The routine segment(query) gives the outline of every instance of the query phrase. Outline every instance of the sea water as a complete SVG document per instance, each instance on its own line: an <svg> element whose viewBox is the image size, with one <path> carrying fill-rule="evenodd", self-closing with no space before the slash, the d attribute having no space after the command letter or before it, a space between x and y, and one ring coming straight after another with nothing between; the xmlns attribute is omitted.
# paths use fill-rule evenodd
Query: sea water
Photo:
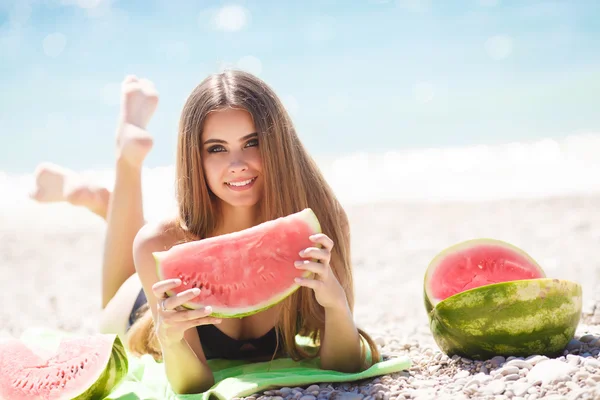
<svg viewBox="0 0 600 400"><path fill-rule="evenodd" d="M356 152L328 157L315 157L329 183L344 205L383 201L480 201L500 199L600 193L600 133L589 133L558 139L543 139L527 142L516 142L494 145L478 145L459 147L391 150L379 153ZM146 218L150 220L162 217L174 208L174 166L168 165L161 167L147 168L143 170L144 203ZM27 194L33 187L34 179L32 174L19 175L0 172L0 211L5 214L27 207L32 207L34 203L28 199ZM81 171L94 181L108 186L112 186L114 170Z"/></svg>

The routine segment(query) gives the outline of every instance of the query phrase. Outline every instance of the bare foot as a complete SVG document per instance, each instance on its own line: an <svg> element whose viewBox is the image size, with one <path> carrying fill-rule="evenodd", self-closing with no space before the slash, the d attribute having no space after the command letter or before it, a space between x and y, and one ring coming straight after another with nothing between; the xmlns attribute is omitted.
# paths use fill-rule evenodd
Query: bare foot
<svg viewBox="0 0 600 400"><path fill-rule="evenodd" d="M146 127L156 109L158 102L158 94L152 82L146 79L140 79L133 75L128 75L122 83L121 115L117 131L117 158L124 160L136 168L140 168L145 158L153 146L153 137L146 131Z"/></svg>
<svg viewBox="0 0 600 400"><path fill-rule="evenodd" d="M34 173L35 179L35 188L29 195L31 199L42 203L67 202L73 205L87 208L94 213L106 219L106 215L110 196L109 190L80 178L76 173L66 168L50 163L41 163L36 169Z"/></svg>

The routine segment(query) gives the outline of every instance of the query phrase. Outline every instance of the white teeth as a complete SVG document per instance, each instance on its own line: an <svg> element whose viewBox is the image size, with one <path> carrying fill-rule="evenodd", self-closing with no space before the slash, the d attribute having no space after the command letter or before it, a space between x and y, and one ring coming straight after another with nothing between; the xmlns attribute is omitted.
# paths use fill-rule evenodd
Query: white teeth
<svg viewBox="0 0 600 400"><path fill-rule="evenodd" d="M237 182L228 182L227 184L229 185L238 187L247 185L252 182L254 178L252 178L250 179L245 181Z"/></svg>

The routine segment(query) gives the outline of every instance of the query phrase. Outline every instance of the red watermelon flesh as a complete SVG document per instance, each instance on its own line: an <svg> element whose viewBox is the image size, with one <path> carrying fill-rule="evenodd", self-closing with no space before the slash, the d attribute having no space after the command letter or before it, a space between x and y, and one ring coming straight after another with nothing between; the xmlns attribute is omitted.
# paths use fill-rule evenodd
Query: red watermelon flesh
<svg viewBox="0 0 600 400"><path fill-rule="evenodd" d="M425 275L425 285L426 299L433 307L439 302L455 294L485 285L503 282L527 279L544 278L545 273L535 260L520 248L500 240L488 239L476 239L463 242L448 248L438 254L431 262Z"/></svg>
<svg viewBox="0 0 600 400"><path fill-rule="evenodd" d="M43 357L18 339L5 340L0 345L0 399L18 400L23 399L37 399L44 400L105 398L127 373L128 361L124 347L117 335L99 334L89 336L64 339L60 344L55 354L48 358Z"/></svg>
<svg viewBox="0 0 600 400"><path fill-rule="evenodd" d="M192 288L200 288L200 294L184 306L188 308L195 309L211 305L214 316L227 317L239 317L252 314L276 304L298 289L299 285L294 282L295 277L310 276L310 272L295 268L294 262L301 259L299 252L309 247L318 246L308 238L322 231L319 222L312 210L308 209L261 224L238 232L177 245L167 251L154 253L157 264L157 273L160 280L180 278L183 284L168 294L173 295Z"/></svg>

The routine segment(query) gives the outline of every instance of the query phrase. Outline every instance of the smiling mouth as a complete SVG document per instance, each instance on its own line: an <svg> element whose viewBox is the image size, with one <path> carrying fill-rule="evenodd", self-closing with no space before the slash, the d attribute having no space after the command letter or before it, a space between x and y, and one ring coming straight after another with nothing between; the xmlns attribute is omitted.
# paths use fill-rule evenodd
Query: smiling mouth
<svg viewBox="0 0 600 400"><path fill-rule="evenodd" d="M243 181L229 182L225 182L226 185L230 187L237 188L242 188L246 187L250 185L255 181L257 177L254 177Z"/></svg>

